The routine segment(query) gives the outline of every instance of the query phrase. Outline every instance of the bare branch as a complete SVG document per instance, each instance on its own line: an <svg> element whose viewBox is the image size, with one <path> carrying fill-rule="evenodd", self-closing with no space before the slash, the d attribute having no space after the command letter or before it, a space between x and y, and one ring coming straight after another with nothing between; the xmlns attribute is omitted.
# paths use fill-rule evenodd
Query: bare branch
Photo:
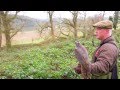
<svg viewBox="0 0 120 90"><path fill-rule="evenodd" d="M68 25L74 28L74 26L72 22L68 19L65 18L63 21L63 23Z"/></svg>
<svg viewBox="0 0 120 90"><path fill-rule="evenodd" d="M9 18L10 21L15 19L17 16L17 14L21 11L16 11L16 12L13 17Z"/></svg>
<svg viewBox="0 0 120 90"><path fill-rule="evenodd" d="M15 33L11 34L10 38L14 37L13 36L17 34L18 31L19 33L20 29L21 31L24 26L24 23L19 29L15 29L17 30L13 32ZM14 29L13 28L13 30L14 30Z"/></svg>
<svg viewBox="0 0 120 90"><path fill-rule="evenodd" d="M37 21L38 29L37 30L39 31L40 35L40 37L43 32L44 29L45 31L45 29L50 27L49 23L48 22L39 24Z"/></svg>
<svg viewBox="0 0 120 90"><path fill-rule="evenodd" d="M63 33L62 30L63 29L60 29L60 33L66 36L69 36L69 32L68 34Z"/></svg>

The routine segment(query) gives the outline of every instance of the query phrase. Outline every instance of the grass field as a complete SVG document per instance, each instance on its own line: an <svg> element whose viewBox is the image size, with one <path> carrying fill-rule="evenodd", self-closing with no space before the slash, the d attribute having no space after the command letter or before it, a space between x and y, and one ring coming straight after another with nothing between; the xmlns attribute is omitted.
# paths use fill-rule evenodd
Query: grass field
<svg viewBox="0 0 120 90"><path fill-rule="evenodd" d="M12 45L26 44L38 43L39 42L43 41L42 37L41 39L38 32L36 31L25 31L27 32L23 31L25 32L19 32L11 39ZM2 42L2 46L6 46L5 45L6 39L5 41L5 37L3 34Z"/></svg>
<svg viewBox="0 0 120 90"><path fill-rule="evenodd" d="M41 44L37 44L19 45L14 46L8 51L7 51L4 49L3 48L0 52L0 78L3 79L79 79L81 78L80 75L76 74L73 69L77 64L78 63L74 56L75 40L71 39L59 39L55 41L47 41ZM82 45L83 43L87 49L89 53L89 57L92 58L93 51L95 50L95 47L92 46L92 40L90 39L86 40L82 38L79 39ZM99 42L95 40L95 41L96 46ZM120 63L118 67L120 68ZM119 77L120 75L120 70L119 72ZM36 41L37 43L37 38ZM38 40L39 42L39 39Z"/></svg>
<svg viewBox="0 0 120 90"><path fill-rule="evenodd" d="M53 78L59 79L63 78L61 79L70 78L68 79L80 78L80 75L76 74L73 69L77 64L77 61L74 56L74 49L75 45L74 44L74 40L57 40L57 42L50 42L48 46L48 43L47 43L43 45L25 46L17 46L15 49L15 47L8 51L4 50L3 49L0 53L0 78L8 78L21 79L30 78L30 79L34 78L55 79ZM90 50L95 48L88 48L88 44L89 45L93 44L91 42L88 42L84 43L89 50ZM83 40L82 41L83 43Z"/></svg>
<svg viewBox="0 0 120 90"><path fill-rule="evenodd" d="M41 34L41 38L39 32L36 30L33 31L33 30L29 31L18 32L11 40L12 45L28 44L32 44L39 43L43 41L44 41L45 38L42 37L46 37L50 38L48 32L44 31L46 32L43 32L42 36ZM2 47L5 46L5 42L6 42L4 34L2 36ZM82 32L78 32L78 37L84 36L83 35L83 33ZM67 38L67 36L61 34L59 37L62 37ZM73 36L73 33L70 33L70 36ZM54 33L57 35L58 33L59 32ZM63 33L66 34L68 33Z"/></svg>

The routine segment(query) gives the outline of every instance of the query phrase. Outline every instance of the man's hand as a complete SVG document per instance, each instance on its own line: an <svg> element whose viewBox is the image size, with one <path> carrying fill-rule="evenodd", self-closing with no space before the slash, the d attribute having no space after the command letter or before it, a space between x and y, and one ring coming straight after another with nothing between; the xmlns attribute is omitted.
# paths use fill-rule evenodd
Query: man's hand
<svg viewBox="0 0 120 90"><path fill-rule="evenodd" d="M74 69L77 74L81 74L81 65L79 63L78 66L74 68Z"/></svg>

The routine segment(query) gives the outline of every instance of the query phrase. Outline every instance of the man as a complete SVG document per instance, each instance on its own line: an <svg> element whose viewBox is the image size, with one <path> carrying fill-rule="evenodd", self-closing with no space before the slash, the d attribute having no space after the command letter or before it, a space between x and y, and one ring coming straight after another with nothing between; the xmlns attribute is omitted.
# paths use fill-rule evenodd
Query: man
<svg viewBox="0 0 120 90"><path fill-rule="evenodd" d="M95 29L95 34L96 38L100 40L101 42L99 46L96 50L93 55L93 58L91 62L90 62L88 57L88 53L85 47L78 42L76 42L76 44L75 55L77 59L79 62L78 66L75 68L74 68L76 72L76 73L81 74L84 79L115 79L119 78L117 76L117 60L119 52L119 51L115 42L112 36L112 31L113 23L111 21L107 20L102 20L104 21L101 21L93 25L93 27L95 27L96 31Z"/></svg>

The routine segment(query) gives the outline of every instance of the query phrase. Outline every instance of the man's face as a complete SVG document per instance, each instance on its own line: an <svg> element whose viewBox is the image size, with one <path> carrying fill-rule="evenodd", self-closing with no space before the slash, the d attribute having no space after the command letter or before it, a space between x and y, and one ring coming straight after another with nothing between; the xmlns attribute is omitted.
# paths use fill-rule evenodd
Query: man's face
<svg viewBox="0 0 120 90"><path fill-rule="evenodd" d="M95 33L94 33L97 39L102 40L103 40L103 39L106 34L107 33L105 29L100 28L96 28Z"/></svg>

